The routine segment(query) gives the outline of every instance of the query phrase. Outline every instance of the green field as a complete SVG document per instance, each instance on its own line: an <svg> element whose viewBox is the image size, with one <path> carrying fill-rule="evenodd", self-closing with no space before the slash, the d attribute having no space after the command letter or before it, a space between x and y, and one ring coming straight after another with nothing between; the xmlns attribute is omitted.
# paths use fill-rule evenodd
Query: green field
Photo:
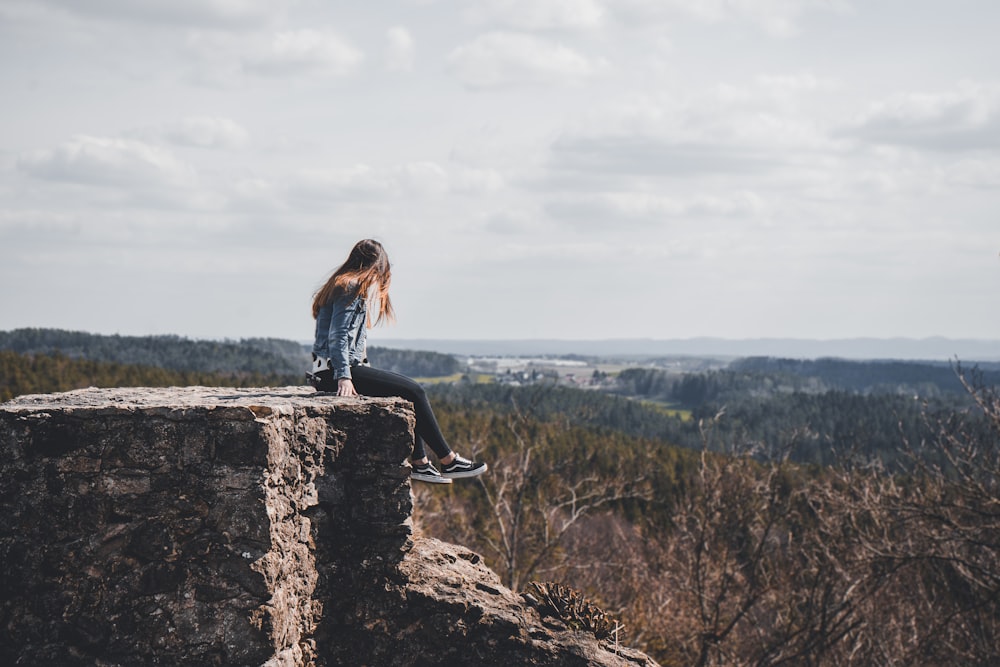
<svg viewBox="0 0 1000 667"><path fill-rule="evenodd" d="M664 403L646 399L641 399L639 402L654 409L658 412L673 417L678 417L684 421L690 421L692 417L691 410L676 407L671 404Z"/></svg>
<svg viewBox="0 0 1000 667"><path fill-rule="evenodd" d="M448 376L426 377L412 378L419 383L430 385L446 383L456 383L461 381L464 373L456 373ZM481 373L479 374L470 375L476 384L483 384L493 382L493 375Z"/></svg>

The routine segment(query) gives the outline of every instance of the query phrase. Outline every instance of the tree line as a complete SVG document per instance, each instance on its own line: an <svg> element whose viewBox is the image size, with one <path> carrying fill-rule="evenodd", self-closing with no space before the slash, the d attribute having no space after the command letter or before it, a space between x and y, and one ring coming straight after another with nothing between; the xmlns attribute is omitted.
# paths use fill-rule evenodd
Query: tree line
<svg viewBox="0 0 1000 667"><path fill-rule="evenodd" d="M240 373L255 373L263 375L301 375L309 362L308 354L301 344L271 338L249 338L236 341L194 340L174 335L140 336L104 335L54 329L29 328L0 333L0 349L27 355L46 355L58 352L70 358L160 368L177 371Z"/></svg>
<svg viewBox="0 0 1000 667"><path fill-rule="evenodd" d="M277 338L249 338L223 341L195 340L173 335L143 336L99 335L84 332L39 328L27 328L0 332L0 349L24 355L52 355L57 353L69 358L192 373L219 373L226 377L280 378L280 385L295 385L304 383L304 375L311 362L310 345ZM368 349L369 357L382 368L415 377L433 377L454 375L462 370L462 364L454 356L428 351L417 351L372 347Z"/></svg>
<svg viewBox="0 0 1000 667"><path fill-rule="evenodd" d="M144 386L156 387L179 386L223 386L238 387L283 386L288 384L288 377L253 373L235 373L171 370L159 367L69 358L61 353L27 355L0 349L0 401L6 401L20 395L66 391L89 387L121 387Z"/></svg>
<svg viewBox="0 0 1000 667"><path fill-rule="evenodd" d="M762 458L777 450L798 463L828 464L848 454L861 455L894 467L907 463L898 456L898 444L904 440L919 442L927 414L936 417L971 409L968 398L956 394L925 400L897 394L860 394L833 390L820 393L795 392L766 395L727 393L728 403L706 401L691 408L689 418L663 409L661 405L596 391L542 384L525 387L485 384L455 384L429 386L428 393L436 403L466 409L488 409L508 413L512 404L531 405L532 416L605 432L612 431L698 450L704 441L700 425L711 420L718 442L754 450Z"/></svg>
<svg viewBox="0 0 1000 667"><path fill-rule="evenodd" d="M946 363L899 361L857 361L838 359L801 360L764 357L751 357L731 361L725 369L681 374L656 368L626 368L617 377L617 391L625 395L669 402L691 408L708 403L722 403L751 396L759 398L791 393L819 394L837 391L865 395L890 394L930 399L950 396L967 398L954 364ZM986 383L1000 384L1000 364L983 362L975 365Z"/></svg>

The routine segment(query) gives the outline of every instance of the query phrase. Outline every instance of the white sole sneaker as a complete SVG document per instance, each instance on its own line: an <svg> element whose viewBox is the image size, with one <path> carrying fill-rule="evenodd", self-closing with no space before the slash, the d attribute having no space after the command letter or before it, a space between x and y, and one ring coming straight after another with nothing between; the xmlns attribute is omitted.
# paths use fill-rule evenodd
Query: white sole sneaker
<svg viewBox="0 0 1000 667"><path fill-rule="evenodd" d="M427 483L438 484L449 484L453 481L445 477L435 469L431 464L419 467L413 467L411 471L411 479Z"/></svg>
<svg viewBox="0 0 1000 667"><path fill-rule="evenodd" d="M455 479L475 477L484 473L488 470L488 466L485 462L462 462L467 464L471 463L471 467L467 465L460 465L453 469L449 470L448 466L444 466L441 475L446 478Z"/></svg>

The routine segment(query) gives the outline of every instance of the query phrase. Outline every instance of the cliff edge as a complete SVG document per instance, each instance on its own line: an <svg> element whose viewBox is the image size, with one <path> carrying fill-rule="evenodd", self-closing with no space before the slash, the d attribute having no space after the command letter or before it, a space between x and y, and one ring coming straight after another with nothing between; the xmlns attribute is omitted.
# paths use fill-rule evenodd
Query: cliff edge
<svg viewBox="0 0 1000 667"><path fill-rule="evenodd" d="M402 399L348 398L320 395L305 387L251 389L189 388L86 389L58 394L24 396L0 406L0 664L106 665L357 665L406 667L412 665L655 665L647 656L544 615L526 599L504 587L473 551L413 534L408 454L414 437L412 407Z"/></svg>

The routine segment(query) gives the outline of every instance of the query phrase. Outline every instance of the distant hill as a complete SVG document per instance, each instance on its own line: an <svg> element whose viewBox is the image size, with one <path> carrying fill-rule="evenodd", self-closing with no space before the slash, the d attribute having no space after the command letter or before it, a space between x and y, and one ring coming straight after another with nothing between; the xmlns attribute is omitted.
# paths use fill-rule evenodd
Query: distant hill
<svg viewBox="0 0 1000 667"><path fill-rule="evenodd" d="M134 386L159 387L200 385L207 386L244 387L281 386L289 383L288 377L253 373L232 373L170 370L160 367L76 358L70 358L60 352L24 354L0 349L0 402L25 394L59 392L88 387L130 387Z"/></svg>
<svg viewBox="0 0 1000 667"><path fill-rule="evenodd" d="M57 329L27 328L0 333L0 349L23 354L50 354L58 352L70 358L156 367L179 371L274 374L301 376L309 362L308 352L298 343L277 339L253 338L236 341L216 341L194 340L173 335L137 336L103 335Z"/></svg>
<svg viewBox="0 0 1000 667"><path fill-rule="evenodd" d="M28 356L61 354L70 359L149 367L192 373L220 373L232 375L280 378L285 384L301 384L311 362L310 345L290 340L270 338L251 338L219 341L190 339L174 335L140 336L104 335L58 329L25 328L9 331L0 331L0 350ZM428 351L403 350L373 347L368 350L370 358L381 368L417 377L449 376L459 372L465 367L451 355Z"/></svg>
<svg viewBox="0 0 1000 667"><path fill-rule="evenodd" d="M944 362L894 361L854 361L832 358L811 360L750 357L733 361L727 366L727 371L760 377L784 378L789 376L811 381L794 384L794 390L810 392L837 390L868 394L873 393L890 393L929 396L940 392L966 394L957 374L958 365ZM982 381L990 386L1000 384L1000 363L994 362L964 363L960 364L963 371L971 371L973 367L980 372Z"/></svg>
<svg viewBox="0 0 1000 667"><path fill-rule="evenodd" d="M803 359L834 357L853 359L950 361L957 359L964 362L1000 361L1000 340L931 338L864 338L817 340L788 338L734 339L702 337L683 339L556 340L550 339L499 340L380 339L380 345L392 348L420 349L460 355L532 356L537 355L581 355L608 358L627 358L669 356L711 357L725 359L744 357L773 357Z"/></svg>

